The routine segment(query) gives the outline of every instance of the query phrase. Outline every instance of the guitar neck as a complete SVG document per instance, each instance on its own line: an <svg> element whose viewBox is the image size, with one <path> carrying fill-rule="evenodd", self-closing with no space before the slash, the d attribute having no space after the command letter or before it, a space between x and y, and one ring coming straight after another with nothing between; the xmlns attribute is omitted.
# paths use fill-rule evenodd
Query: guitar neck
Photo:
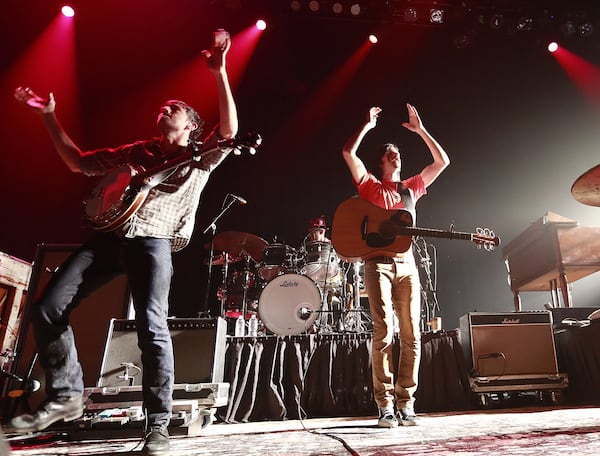
<svg viewBox="0 0 600 456"><path fill-rule="evenodd" d="M471 233L451 231L436 229L396 226L397 234L402 235L420 236L441 238L452 239L473 240L473 234Z"/></svg>
<svg viewBox="0 0 600 456"><path fill-rule="evenodd" d="M200 152L186 152L161 164L139 173L136 177L137 179L142 180L152 177L160 173L172 170L180 166L188 163L222 147L226 147L227 145L222 143L218 143L216 144L211 144L210 147L205 147L200 150ZM230 141L227 141L228 145Z"/></svg>

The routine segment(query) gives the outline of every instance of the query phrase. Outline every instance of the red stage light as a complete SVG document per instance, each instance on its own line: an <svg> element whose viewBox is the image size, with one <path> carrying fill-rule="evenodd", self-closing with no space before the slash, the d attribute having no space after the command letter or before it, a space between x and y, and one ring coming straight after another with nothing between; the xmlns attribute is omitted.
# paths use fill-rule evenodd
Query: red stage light
<svg viewBox="0 0 600 456"><path fill-rule="evenodd" d="M371 43L374 44L378 43L378 39L376 35L372 34L368 36L370 37L368 38Z"/></svg>
<svg viewBox="0 0 600 456"><path fill-rule="evenodd" d="M257 29L262 31L266 29L267 25L265 21L261 19L260 19L256 21L256 27Z"/></svg>
<svg viewBox="0 0 600 456"><path fill-rule="evenodd" d="M557 51L559 46L558 43L554 42L550 42L547 48L549 52L553 53Z"/></svg>
<svg viewBox="0 0 600 456"><path fill-rule="evenodd" d="M75 11L74 10L71 6L66 5L61 8L61 13L66 17L72 17L75 15Z"/></svg>

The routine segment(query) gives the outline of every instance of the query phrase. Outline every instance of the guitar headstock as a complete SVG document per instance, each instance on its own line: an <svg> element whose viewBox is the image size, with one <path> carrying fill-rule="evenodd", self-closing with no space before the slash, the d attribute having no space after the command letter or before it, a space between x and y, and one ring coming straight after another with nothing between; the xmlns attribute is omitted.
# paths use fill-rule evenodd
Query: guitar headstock
<svg viewBox="0 0 600 456"><path fill-rule="evenodd" d="M242 135L235 136L237 137L232 140L232 146L234 149L234 155L241 155L243 150L248 151L250 155L256 155L256 149L261 145L262 141L262 137L258 133L254 132L249 132Z"/></svg>
<svg viewBox="0 0 600 456"><path fill-rule="evenodd" d="M481 228L477 227L476 232L472 236L472 240L476 243L478 248L482 248L487 251L491 251L495 249L500 243L500 238L494 234L494 231L488 228Z"/></svg>

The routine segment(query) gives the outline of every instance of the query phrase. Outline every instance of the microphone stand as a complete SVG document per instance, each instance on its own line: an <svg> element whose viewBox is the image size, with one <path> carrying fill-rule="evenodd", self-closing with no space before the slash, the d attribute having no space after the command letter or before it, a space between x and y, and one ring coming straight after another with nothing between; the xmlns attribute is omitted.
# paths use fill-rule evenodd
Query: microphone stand
<svg viewBox="0 0 600 456"><path fill-rule="evenodd" d="M227 194L224 200L221 211L213 218L208 226L203 230L203 234L207 234L210 230L211 234L211 238L209 256L207 285L204 302L204 310L198 314L207 318L210 318L210 312L208 308L208 304L211 286L212 276L212 271L214 256L214 241L216 230L216 223L237 200L233 199L227 204L225 204L228 198L229 194ZM221 309L221 314L223 313L223 309Z"/></svg>

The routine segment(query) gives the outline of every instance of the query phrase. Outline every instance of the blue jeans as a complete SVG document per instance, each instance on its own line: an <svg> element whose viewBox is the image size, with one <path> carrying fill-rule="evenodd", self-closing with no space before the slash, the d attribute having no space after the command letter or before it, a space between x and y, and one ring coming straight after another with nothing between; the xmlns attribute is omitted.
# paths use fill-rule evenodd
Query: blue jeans
<svg viewBox="0 0 600 456"><path fill-rule="evenodd" d="M72 329L69 324L69 314L92 292L121 274L127 274L129 287L132 295L143 371L142 385L144 406L146 410L149 426L164 426L168 424L172 409L172 392L174 380L174 359L171 338L167 322L169 290L173 271L170 242L166 239L148 238L125 239L103 234L93 238L76 251L58 270L46 287L42 296L33 306L31 316L41 366L45 369L47 397L51 400L83 394L84 383L81 366L78 360Z"/></svg>

